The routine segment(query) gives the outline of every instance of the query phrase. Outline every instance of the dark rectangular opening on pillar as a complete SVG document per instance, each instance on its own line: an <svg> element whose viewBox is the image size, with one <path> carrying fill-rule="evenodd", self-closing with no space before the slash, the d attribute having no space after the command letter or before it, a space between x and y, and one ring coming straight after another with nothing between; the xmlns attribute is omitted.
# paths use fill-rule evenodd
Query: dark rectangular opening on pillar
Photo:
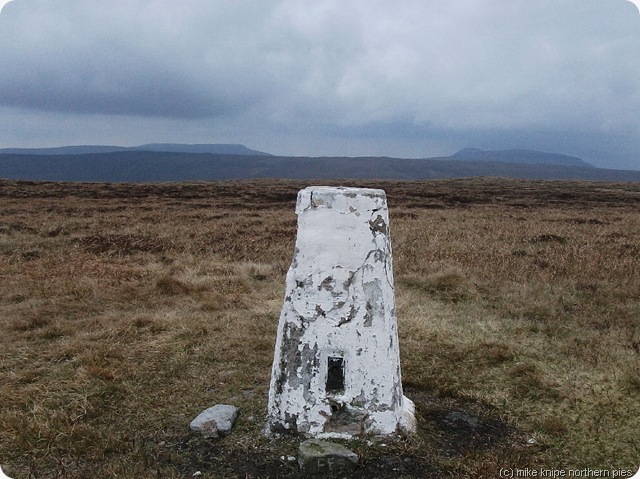
<svg viewBox="0 0 640 479"><path fill-rule="evenodd" d="M344 391L344 358L333 356L328 358L328 366L327 373L326 392L339 392Z"/></svg>

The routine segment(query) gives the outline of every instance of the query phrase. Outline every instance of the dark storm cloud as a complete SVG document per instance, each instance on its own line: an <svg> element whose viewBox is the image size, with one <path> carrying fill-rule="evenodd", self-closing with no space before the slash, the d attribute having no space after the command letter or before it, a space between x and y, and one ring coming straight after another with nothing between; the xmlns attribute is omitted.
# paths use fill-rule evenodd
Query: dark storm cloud
<svg viewBox="0 0 640 479"><path fill-rule="evenodd" d="M235 30L229 25L231 12L214 12L208 2L193 1L177 2L162 1L18 0L8 4L3 11L0 20L0 101L5 105L36 109L85 113L127 114L184 118L223 115L242 110L268 85L268 80L260 83L251 73L259 73L259 65L252 69L258 39L250 25Z"/></svg>
<svg viewBox="0 0 640 479"><path fill-rule="evenodd" d="M209 119L214 130L266 137L277 133L285 144L305 145L305 135L351 138L355 144L376 144L377 152L406 154L409 140L424 137L425 143L458 144L483 132L498 143L528 136L521 132L547 132L538 136L571 146L574 138L625 138L635 145L640 135L636 112L640 111L640 14L633 4L625 0L411 0L396 2L377 0L275 0L271 1L139 0L15 0L6 5L0 16L0 102L6 113L24 110L174 119ZM173 123L187 129L193 123Z"/></svg>

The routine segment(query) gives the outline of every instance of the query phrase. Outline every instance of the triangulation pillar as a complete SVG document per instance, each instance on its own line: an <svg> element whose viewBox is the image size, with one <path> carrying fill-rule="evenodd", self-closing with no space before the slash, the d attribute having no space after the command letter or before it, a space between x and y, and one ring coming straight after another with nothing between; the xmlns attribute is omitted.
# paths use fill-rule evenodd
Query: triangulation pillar
<svg viewBox="0 0 640 479"><path fill-rule="evenodd" d="M336 437L349 438L366 434L384 435L415 430L414 404L403 395L399 355L389 223L386 196L383 190L375 189L331 187L310 187L300 191L297 199L298 230L294 257L287 275L285 300L279 322L268 402L267 434L286 432L297 432L316 437Z"/></svg>

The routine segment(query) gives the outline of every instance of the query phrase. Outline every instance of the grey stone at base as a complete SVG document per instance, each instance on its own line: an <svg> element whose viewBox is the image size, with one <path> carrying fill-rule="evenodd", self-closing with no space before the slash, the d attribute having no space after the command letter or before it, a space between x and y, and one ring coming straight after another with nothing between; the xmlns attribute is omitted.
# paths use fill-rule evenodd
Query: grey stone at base
<svg viewBox="0 0 640 479"><path fill-rule="evenodd" d="M337 473L354 471L357 467L359 457L353 452L340 444L316 439L310 439L301 443L299 447L298 463L302 472L310 474Z"/></svg>
<svg viewBox="0 0 640 479"><path fill-rule="evenodd" d="M205 410L201 413L189 424L192 431L198 432L202 433L205 438L216 438L221 434L225 434L229 433L238 415L239 410L236 406L219 404Z"/></svg>

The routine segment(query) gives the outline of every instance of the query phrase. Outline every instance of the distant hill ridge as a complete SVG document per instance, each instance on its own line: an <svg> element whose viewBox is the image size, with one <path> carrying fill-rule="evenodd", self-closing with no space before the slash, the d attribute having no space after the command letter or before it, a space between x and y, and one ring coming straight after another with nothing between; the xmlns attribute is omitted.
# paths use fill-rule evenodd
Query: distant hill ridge
<svg viewBox="0 0 640 479"><path fill-rule="evenodd" d="M153 143L130 147L95 145L87 145L69 146L45 148L10 148L0 149L0 154L37 155L48 155L53 156L87 154L109 153L131 151L148 151L161 152L184 153L213 154L251 156L272 156L267 153L250 149L241 144L185 144L163 143Z"/></svg>
<svg viewBox="0 0 640 479"><path fill-rule="evenodd" d="M85 145L42 148L10 148L0 149L0 154L35 155L53 156L110 153L132 151L142 151L182 153L251 156L272 156L271 154L248 148L241 144L187 144L165 143L153 143L130 147L97 145ZM575 166L593 168L593 166L579 158L562 154L550 153L524 149L494 150L487 151L477 148L465 148L450 156L438 159L446 159L462 161L489 161L538 165L550 165Z"/></svg>
<svg viewBox="0 0 640 479"><path fill-rule="evenodd" d="M380 157L285 157L262 154L254 155L156 151L147 146L142 149L127 149L102 153L14 154L0 153L0 178L20 180L98 182L172 182L268 178L321 180L326 179L372 179L415 180L487 176L529 179L553 179L640 182L640 171L613 170L582 166L517 162L481 159L482 156L468 159L448 157L424 159L407 159Z"/></svg>
<svg viewBox="0 0 640 479"><path fill-rule="evenodd" d="M545 165L576 166L581 167L594 168L594 166L577 157L554 153L549 153L532 150L520 149L500 150L486 151L476 148L466 148L459 151L450 157L452 160L475 161L492 161L514 163Z"/></svg>

